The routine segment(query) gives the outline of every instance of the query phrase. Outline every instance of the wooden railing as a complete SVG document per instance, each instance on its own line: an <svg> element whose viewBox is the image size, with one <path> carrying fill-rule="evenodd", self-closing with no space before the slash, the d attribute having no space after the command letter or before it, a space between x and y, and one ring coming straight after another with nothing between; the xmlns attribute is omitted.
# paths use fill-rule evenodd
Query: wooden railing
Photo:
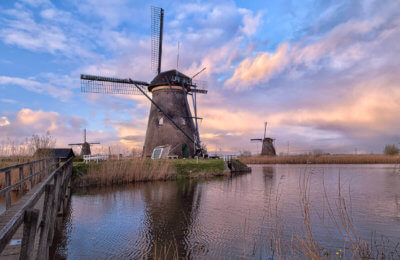
<svg viewBox="0 0 400 260"><path fill-rule="evenodd" d="M4 174L4 188L1 184L0 196L5 195L6 206L6 210L11 207L11 190L18 188L20 197L24 196L24 184L29 181L30 185L29 191L33 188L36 183L40 182L42 178L48 175L55 167L58 163L58 160L51 158L47 158L16 165L3 168L0 168L0 179L2 174ZM18 169L18 182L11 184L11 172ZM26 177L24 177L24 170L28 170L30 174Z"/></svg>
<svg viewBox="0 0 400 260"><path fill-rule="evenodd" d="M4 193L10 197L9 191L18 186L22 194L24 182L30 181L31 189L22 199L11 206L11 202L5 202L9 205L8 210L0 216L2 221L7 222L0 231L0 254L7 247L23 224L22 240L19 255L19 259L48 259L48 247L52 242L54 234L55 222L58 213L65 208L69 191L70 180L72 175L73 157L60 166L56 162L46 159L0 169L0 173L5 172L6 185L0 192ZM10 171L18 167L20 174L20 180L10 186ZM23 178L23 166L29 167L30 173L28 177ZM46 173L52 169L53 165L59 166L46 177ZM44 195L43 206L37 205L39 200ZM39 182L34 188L35 182L35 176ZM37 167L33 164L42 164L42 166ZM39 244L34 244L37 240ZM35 169L41 169L36 172ZM36 239L39 233L40 237ZM35 251L37 254L35 258Z"/></svg>

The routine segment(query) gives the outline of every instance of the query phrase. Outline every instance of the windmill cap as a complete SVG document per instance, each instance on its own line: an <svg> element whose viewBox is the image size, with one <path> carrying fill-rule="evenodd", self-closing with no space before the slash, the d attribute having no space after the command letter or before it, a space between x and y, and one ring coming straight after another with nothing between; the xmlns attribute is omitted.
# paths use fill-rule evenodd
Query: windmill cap
<svg viewBox="0 0 400 260"><path fill-rule="evenodd" d="M171 85L182 85L182 83L185 85L189 83L190 83L191 78L182 73L174 69L175 70L171 70L163 72L159 74L152 80L148 89L150 91L155 87L168 85L168 81L166 79L167 77Z"/></svg>

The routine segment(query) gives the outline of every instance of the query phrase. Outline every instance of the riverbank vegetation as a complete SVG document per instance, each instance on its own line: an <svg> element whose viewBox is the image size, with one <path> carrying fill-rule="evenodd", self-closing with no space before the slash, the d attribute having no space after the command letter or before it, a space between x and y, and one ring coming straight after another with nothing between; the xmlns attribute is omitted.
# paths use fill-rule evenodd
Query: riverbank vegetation
<svg viewBox="0 0 400 260"><path fill-rule="evenodd" d="M0 141L0 168L23 163L31 161L39 158L34 158L33 156L36 151L41 148L54 148L56 143L56 139L52 136L51 136L50 132L46 132L46 134L34 134L30 137L20 142L8 139Z"/></svg>
<svg viewBox="0 0 400 260"><path fill-rule="evenodd" d="M398 155L399 153L399 148L395 145L386 145L384 149L384 154L389 155Z"/></svg>
<svg viewBox="0 0 400 260"><path fill-rule="evenodd" d="M225 176L229 175L229 171L225 171L225 165L223 160L217 159L211 159L207 160L201 159L198 160L194 159L157 160L137 158L119 160L110 160L97 163L93 162L86 164L82 162L78 162L74 163L73 174L73 178L74 186L78 187L97 186L104 186L122 184L143 181L168 180L180 178L201 178L220 176Z"/></svg>
<svg viewBox="0 0 400 260"><path fill-rule="evenodd" d="M269 156L243 156L239 157L241 161L247 164L396 164L400 163L400 155L370 154L363 154L359 155L291 155Z"/></svg>

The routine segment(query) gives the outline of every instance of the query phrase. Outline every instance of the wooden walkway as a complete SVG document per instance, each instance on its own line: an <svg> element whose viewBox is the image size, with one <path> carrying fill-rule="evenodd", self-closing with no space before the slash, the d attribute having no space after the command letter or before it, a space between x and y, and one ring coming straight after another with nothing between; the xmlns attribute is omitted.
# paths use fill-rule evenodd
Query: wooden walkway
<svg viewBox="0 0 400 260"><path fill-rule="evenodd" d="M59 163L54 160L47 159L0 169L0 174L5 173L5 186L0 183L1 187L0 194L5 194L6 198L6 211L0 217L0 259L48 259L48 251L49 247L52 243L57 215L63 212L68 202L70 191L70 181L72 174L72 166L73 158L71 158L60 166ZM11 205L10 194L14 189L19 189L20 194L22 194L20 199ZM10 182L12 171L17 169L21 174L19 180L14 183ZM23 192L26 186L30 186L29 190L25 195ZM29 168L27 177L24 168ZM30 185L25 184L29 181Z"/></svg>

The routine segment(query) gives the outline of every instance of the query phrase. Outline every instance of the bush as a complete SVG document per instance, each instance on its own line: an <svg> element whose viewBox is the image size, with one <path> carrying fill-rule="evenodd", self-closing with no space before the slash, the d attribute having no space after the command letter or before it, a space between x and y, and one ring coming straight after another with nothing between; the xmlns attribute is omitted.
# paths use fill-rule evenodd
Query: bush
<svg viewBox="0 0 400 260"><path fill-rule="evenodd" d="M397 146L393 145L386 145L384 149L384 154L389 155L395 155L399 154L399 148Z"/></svg>

